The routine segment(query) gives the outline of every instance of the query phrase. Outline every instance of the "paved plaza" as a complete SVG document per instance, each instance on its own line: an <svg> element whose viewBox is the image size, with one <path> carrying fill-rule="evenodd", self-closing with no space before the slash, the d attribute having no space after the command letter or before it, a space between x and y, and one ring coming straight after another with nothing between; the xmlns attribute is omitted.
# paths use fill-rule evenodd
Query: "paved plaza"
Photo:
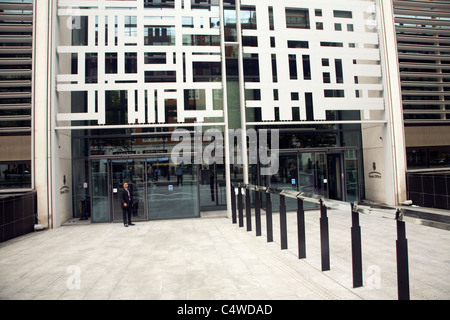
<svg viewBox="0 0 450 320"><path fill-rule="evenodd" d="M351 218L348 213L337 210L329 210L330 254L331 271L321 272L319 211L306 211L306 259L297 259L296 214L288 211L288 250L280 250L279 215L274 213L274 242L267 243L264 214L262 220L263 235L257 238L253 227L251 233L235 224L221 212L195 219L136 222L135 226L124 228L122 224L76 224L30 234L0 244L0 299L89 299L240 300L376 300L397 300L396 255L396 220L361 214L364 287L352 288L350 231ZM407 222L406 228L409 252L409 266L411 299L450 299L450 231Z"/></svg>

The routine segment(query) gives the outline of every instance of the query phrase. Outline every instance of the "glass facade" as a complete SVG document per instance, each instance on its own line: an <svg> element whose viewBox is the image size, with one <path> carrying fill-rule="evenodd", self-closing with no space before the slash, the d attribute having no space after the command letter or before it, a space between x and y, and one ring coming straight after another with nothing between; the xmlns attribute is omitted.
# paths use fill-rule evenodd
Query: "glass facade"
<svg viewBox="0 0 450 320"><path fill-rule="evenodd" d="M197 217L204 211L226 209L231 183L235 181L293 189L346 201L361 200L364 196L363 149L361 127L365 121L384 122L384 103L378 32L368 27L371 17L366 7L375 2L355 0L337 4L333 1L304 1L266 2L224 0L144 1L125 2L104 0L80 6L79 1L65 1L58 4L59 29L56 54L58 58L56 132L70 132L73 200L73 216L82 215L81 199L87 199L92 222L122 221L117 198L124 182L128 181L136 195L135 218L144 220ZM260 154L247 153L255 146L270 145L277 138L276 147L270 150L272 164L277 163L277 170L268 175L261 172L270 165L261 161ZM175 161L174 155L181 145L186 149L182 161ZM269 141L261 140L261 132L269 132ZM214 156L212 164L205 155ZM228 144L229 150L218 152ZM258 138L252 142L250 133Z"/></svg>

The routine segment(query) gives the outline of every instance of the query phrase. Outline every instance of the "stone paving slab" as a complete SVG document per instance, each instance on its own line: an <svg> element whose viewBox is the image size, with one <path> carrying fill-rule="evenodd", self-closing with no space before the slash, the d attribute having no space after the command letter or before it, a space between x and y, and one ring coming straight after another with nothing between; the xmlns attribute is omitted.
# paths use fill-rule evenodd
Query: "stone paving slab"
<svg viewBox="0 0 450 320"><path fill-rule="evenodd" d="M361 216L363 248L364 287L353 290L351 276L350 218L344 212L329 210L331 271L320 271L319 213L315 211L306 211L306 230L307 258L299 260L297 256L295 213L288 213L288 250L280 250L278 227L279 217L274 213L274 242L267 243L265 235L265 217L263 216L263 236L257 238L254 231L249 232L232 224L231 220L223 217L164 221L136 222L136 226L124 228L122 224L97 224L65 226L57 229L38 232L0 244L0 299L105 300L117 299L179 300L326 300L397 299L395 252L395 220ZM425 226L407 224L409 252L411 299L450 299L450 232Z"/></svg>

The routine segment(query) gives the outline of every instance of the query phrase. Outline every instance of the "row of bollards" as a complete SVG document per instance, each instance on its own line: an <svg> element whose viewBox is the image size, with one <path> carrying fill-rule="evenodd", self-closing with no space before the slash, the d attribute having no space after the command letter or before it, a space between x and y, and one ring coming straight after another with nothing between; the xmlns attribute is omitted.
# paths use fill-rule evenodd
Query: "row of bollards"
<svg viewBox="0 0 450 320"><path fill-rule="evenodd" d="M244 227L244 201L245 203L245 214L247 231L252 231L251 201L250 192L254 191L255 222L256 236L262 236L261 223L261 214L262 198L265 193L266 207L266 228L267 242L273 242L273 223L271 194L278 194L280 198L280 212L279 216L280 222L280 242L281 250L288 249L286 201L282 190L248 185L238 183L232 185L232 195L231 199L232 213L232 220L233 224L239 223L240 228ZM397 266L398 296L399 300L409 300L409 278L408 255L405 222L403 221L401 211L397 210L395 219L397 223ZM359 212L352 203L351 206L351 214L352 218L351 235L352 263L352 268L353 288L363 287L362 247L361 234L361 228L359 224ZM321 266L322 271L326 271L330 270L330 251L329 228L327 209L324 199L318 196L314 196L310 201L319 204L320 212L320 232ZM304 197L300 197L298 192L297 197L297 223L298 255L299 259L306 259L306 239L305 220L304 201L309 201Z"/></svg>

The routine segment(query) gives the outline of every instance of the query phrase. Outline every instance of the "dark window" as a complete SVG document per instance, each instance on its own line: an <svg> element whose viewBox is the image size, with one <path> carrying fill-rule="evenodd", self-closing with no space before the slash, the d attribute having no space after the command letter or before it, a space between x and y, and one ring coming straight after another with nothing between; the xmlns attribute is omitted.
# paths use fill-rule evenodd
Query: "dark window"
<svg viewBox="0 0 450 320"><path fill-rule="evenodd" d="M309 42L307 41L294 41L289 40L288 43L288 48L309 48Z"/></svg>
<svg viewBox="0 0 450 320"><path fill-rule="evenodd" d="M345 97L344 90L324 90L324 97L329 98L343 98Z"/></svg>
<svg viewBox="0 0 450 320"><path fill-rule="evenodd" d="M221 62L193 62L193 82L210 82L221 81Z"/></svg>
<svg viewBox="0 0 450 320"><path fill-rule="evenodd" d="M299 107L292 107L292 115L293 121L300 121L300 112Z"/></svg>
<svg viewBox="0 0 450 320"><path fill-rule="evenodd" d="M117 53L105 53L105 73L108 74L116 74L117 72Z"/></svg>
<svg viewBox="0 0 450 320"><path fill-rule="evenodd" d="M304 55L302 56L303 64L303 72L304 80L311 80L311 73L310 60L310 56L308 55Z"/></svg>
<svg viewBox="0 0 450 320"><path fill-rule="evenodd" d="M145 71L145 81L146 83L165 82L176 82L176 72L174 71Z"/></svg>
<svg viewBox="0 0 450 320"><path fill-rule="evenodd" d="M137 53L125 53L125 73L137 73Z"/></svg>
<svg viewBox="0 0 450 320"><path fill-rule="evenodd" d="M269 22L270 30L274 30L274 19L273 10L273 6L269 6Z"/></svg>
<svg viewBox="0 0 450 320"><path fill-rule="evenodd" d="M244 58L244 80L247 82L260 82L259 63L259 55L257 54L251 54L251 56L249 57Z"/></svg>
<svg viewBox="0 0 450 320"><path fill-rule="evenodd" d="M175 0L144 0L144 8L156 9L159 8L161 9L166 8L171 8L171 9L175 8Z"/></svg>
<svg viewBox="0 0 450 320"><path fill-rule="evenodd" d="M144 54L144 58L145 64L165 64L167 63L166 58L166 53L158 53L160 52L154 53L149 52Z"/></svg>
<svg viewBox="0 0 450 320"><path fill-rule="evenodd" d="M98 79L98 57L97 53L86 53L85 58L86 59L85 64L85 83L97 83Z"/></svg>
<svg viewBox="0 0 450 320"><path fill-rule="evenodd" d="M305 93L305 99L306 111L307 121L314 121L313 102L313 98L312 93Z"/></svg>
<svg viewBox="0 0 450 320"><path fill-rule="evenodd" d="M289 55L289 61L290 79L292 80L296 80L298 79L297 66L296 55Z"/></svg>
<svg viewBox="0 0 450 320"><path fill-rule="evenodd" d="M320 45L323 47L343 47L343 43L339 42L320 42Z"/></svg>
<svg viewBox="0 0 450 320"><path fill-rule="evenodd" d="M352 18L352 12L350 11L334 10L333 13L334 13L334 17L337 18Z"/></svg>
<svg viewBox="0 0 450 320"><path fill-rule="evenodd" d="M277 74L277 66L276 55L274 54L272 54L272 68L273 82L275 83L279 82L276 80L278 79Z"/></svg>
<svg viewBox="0 0 450 320"><path fill-rule="evenodd" d="M342 60L340 59L336 59L335 62L336 78L336 82L339 83L343 83L343 75Z"/></svg>
<svg viewBox="0 0 450 320"><path fill-rule="evenodd" d="M258 47L258 37L256 36L243 36L243 46L252 47Z"/></svg>
<svg viewBox="0 0 450 320"><path fill-rule="evenodd" d="M144 37L144 45L175 45L175 26L145 26L144 28L145 32Z"/></svg>
<svg viewBox="0 0 450 320"><path fill-rule="evenodd" d="M309 11L308 9L298 8L286 8L286 22L287 28L292 28L309 29L310 27Z"/></svg>
<svg viewBox="0 0 450 320"><path fill-rule="evenodd" d="M257 29L256 6L242 6L241 9L241 21L242 29Z"/></svg>

